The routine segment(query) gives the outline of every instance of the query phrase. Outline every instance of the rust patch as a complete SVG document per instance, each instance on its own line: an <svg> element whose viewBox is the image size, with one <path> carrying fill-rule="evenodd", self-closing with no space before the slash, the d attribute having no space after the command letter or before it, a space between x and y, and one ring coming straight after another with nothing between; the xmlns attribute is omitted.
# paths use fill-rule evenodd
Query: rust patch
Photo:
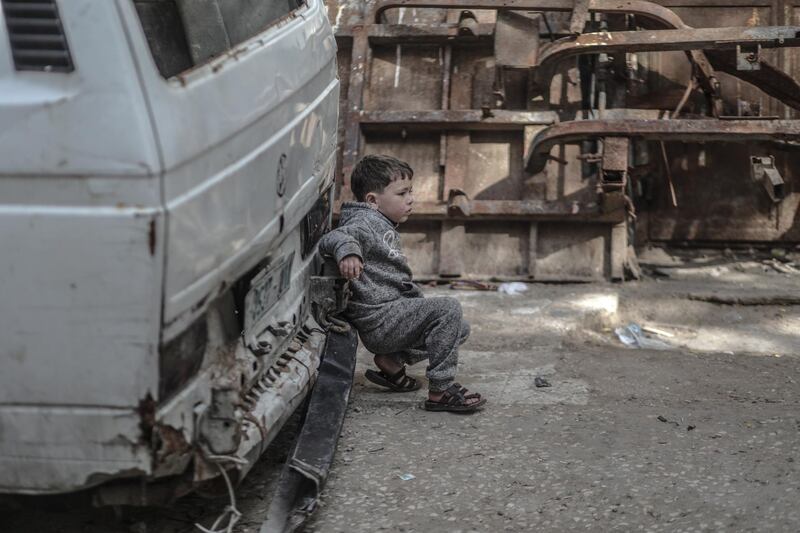
<svg viewBox="0 0 800 533"><path fill-rule="evenodd" d="M155 255L156 247L156 222L154 218L149 222L148 237L148 243L151 257Z"/></svg>
<svg viewBox="0 0 800 533"><path fill-rule="evenodd" d="M155 423L156 403L151 394L148 392L147 396L140 401L137 407L137 411L140 418L140 428L142 435L142 439L144 443L149 444L152 440L152 434Z"/></svg>
<svg viewBox="0 0 800 533"><path fill-rule="evenodd" d="M155 454L156 461L160 464L164 462L168 459L175 456L181 456L189 452L191 448L190 444L185 439L183 433L179 430L170 426L162 425L157 425L156 430L157 436L159 440L159 444Z"/></svg>

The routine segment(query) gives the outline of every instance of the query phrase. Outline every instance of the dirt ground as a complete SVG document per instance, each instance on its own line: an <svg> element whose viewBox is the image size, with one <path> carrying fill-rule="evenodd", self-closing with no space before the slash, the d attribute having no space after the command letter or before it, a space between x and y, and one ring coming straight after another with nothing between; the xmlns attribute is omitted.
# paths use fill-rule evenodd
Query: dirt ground
<svg viewBox="0 0 800 533"><path fill-rule="evenodd" d="M624 284L530 285L522 295L431 288L427 295L458 297L473 330L461 353L459 382L489 397L485 411L472 415L431 414L416 407L423 393L393 394L380 391L362 377L370 355L360 350L356 382L332 472L316 516L305 530L323 532L426 531L800 531L800 307L800 275L783 257L781 263L717 254L686 260L653 252L643 256L648 279ZM192 531L196 520L208 527L227 502L190 496L168 509L132 510L117 518L110 510L91 510L75 498L34 499L8 504L0 519L0 531L12 533L44 532L85 533L106 532L167 533ZM258 532L281 461L293 435L289 427L237 491L238 505L245 515L235 531ZM645 328L644 348L624 346L614 329L634 323ZM552 386L537 389L534 378L545 377ZM411 375L424 376L424 368L411 368Z"/></svg>

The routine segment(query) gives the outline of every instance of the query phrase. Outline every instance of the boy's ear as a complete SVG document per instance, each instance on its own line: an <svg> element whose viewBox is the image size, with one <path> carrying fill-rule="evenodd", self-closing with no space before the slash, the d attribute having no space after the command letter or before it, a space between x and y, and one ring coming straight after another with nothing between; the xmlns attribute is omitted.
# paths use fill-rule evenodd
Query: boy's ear
<svg viewBox="0 0 800 533"><path fill-rule="evenodd" d="M377 205L377 198L375 194L375 193L370 192L365 195L365 202L372 205Z"/></svg>

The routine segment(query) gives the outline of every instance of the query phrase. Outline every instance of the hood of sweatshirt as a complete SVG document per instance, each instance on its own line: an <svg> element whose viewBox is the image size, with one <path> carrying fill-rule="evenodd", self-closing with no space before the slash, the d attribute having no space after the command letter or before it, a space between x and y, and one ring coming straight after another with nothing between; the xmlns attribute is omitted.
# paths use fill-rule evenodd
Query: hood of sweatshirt
<svg viewBox="0 0 800 533"><path fill-rule="evenodd" d="M397 225L379 211L371 207L368 203L362 202L344 202L341 208L339 225L341 226L352 223L383 224L387 225L391 229L396 229Z"/></svg>

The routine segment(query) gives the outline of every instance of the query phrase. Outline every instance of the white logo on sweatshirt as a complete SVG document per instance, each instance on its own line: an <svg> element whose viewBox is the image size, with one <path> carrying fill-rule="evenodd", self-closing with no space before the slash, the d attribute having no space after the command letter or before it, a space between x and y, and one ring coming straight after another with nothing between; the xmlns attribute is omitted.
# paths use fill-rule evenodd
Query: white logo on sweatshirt
<svg viewBox="0 0 800 533"><path fill-rule="evenodd" d="M393 259L399 256L404 257L399 245L399 237L398 233L392 230L385 231L383 238L383 242L387 249L389 257Z"/></svg>

